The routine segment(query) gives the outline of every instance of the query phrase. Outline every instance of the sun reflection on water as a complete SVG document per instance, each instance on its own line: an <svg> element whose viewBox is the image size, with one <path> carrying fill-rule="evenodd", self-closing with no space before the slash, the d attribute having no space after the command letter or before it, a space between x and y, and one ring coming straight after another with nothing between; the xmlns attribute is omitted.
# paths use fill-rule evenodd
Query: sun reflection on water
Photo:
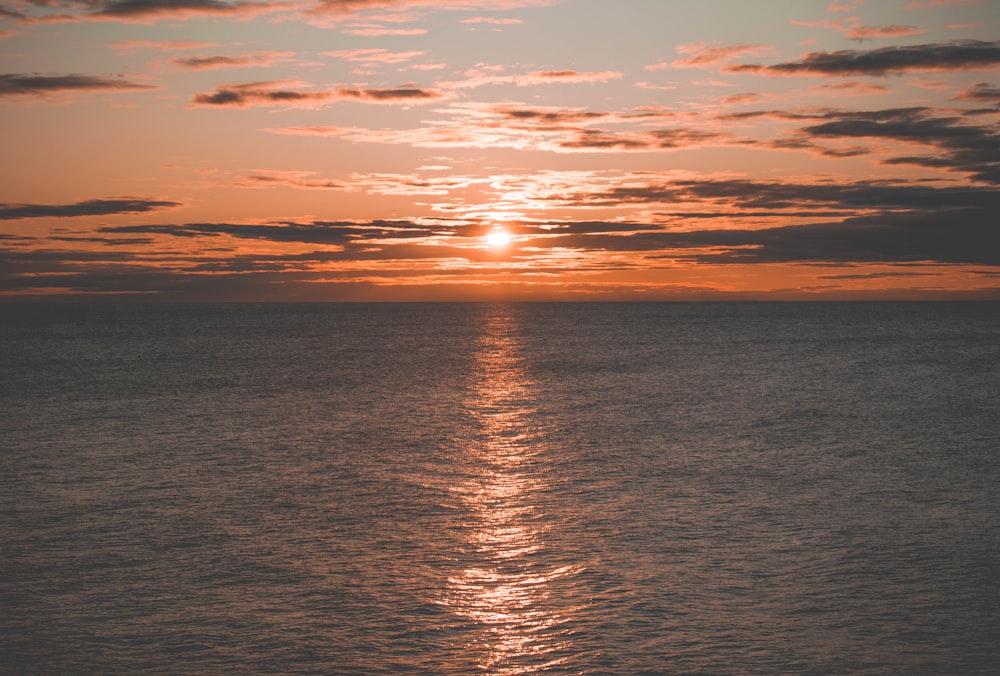
<svg viewBox="0 0 1000 676"><path fill-rule="evenodd" d="M582 568L575 565L559 565L546 556L546 532L552 523L544 511L550 484L544 435L537 425L531 384L525 372L517 322L511 308L491 307L485 322L476 358L476 377L466 404L474 425L463 450L464 479L451 488L469 514L463 535L467 549L466 566L448 578L445 604L479 628L476 641L466 649L475 653L479 669L492 674L534 673L565 664L573 655L571 620L574 609L559 601L558 585L569 585Z"/></svg>

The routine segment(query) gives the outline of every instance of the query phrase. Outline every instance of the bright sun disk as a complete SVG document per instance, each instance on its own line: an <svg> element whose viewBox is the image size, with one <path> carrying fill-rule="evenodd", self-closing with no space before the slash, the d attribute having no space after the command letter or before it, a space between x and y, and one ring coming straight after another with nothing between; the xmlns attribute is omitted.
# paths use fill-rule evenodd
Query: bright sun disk
<svg viewBox="0 0 1000 676"><path fill-rule="evenodd" d="M496 228L486 235L486 240L488 245L492 247L501 247L509 243L511 236L507 231L499 228Z"/></svg>

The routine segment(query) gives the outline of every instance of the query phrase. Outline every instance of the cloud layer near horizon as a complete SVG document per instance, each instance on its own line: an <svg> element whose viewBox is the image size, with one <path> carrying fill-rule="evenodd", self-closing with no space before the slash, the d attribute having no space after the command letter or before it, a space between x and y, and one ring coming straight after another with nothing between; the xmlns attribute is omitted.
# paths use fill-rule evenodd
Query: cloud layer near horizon
<svg viewBox="0 0 1000 676"><path fill-rule="evenodd" d="M310 299L479 298L492 292L511 298L683 298L686 289L698 297L811 297L1000 298L996 214L1000 212L1000 44L995 17L984 4L911 3L896 9L805 2L785 16L780 8L706 0L680 20L672 3L638 0L626 9L578 0L292 0L14 0L0 14L0 106L5 117L0 146L11 161L0 173L0 297L67 297L108 293L180 299ZM490 247L484 237L496 227L508 230L509 244Z"/></svg>

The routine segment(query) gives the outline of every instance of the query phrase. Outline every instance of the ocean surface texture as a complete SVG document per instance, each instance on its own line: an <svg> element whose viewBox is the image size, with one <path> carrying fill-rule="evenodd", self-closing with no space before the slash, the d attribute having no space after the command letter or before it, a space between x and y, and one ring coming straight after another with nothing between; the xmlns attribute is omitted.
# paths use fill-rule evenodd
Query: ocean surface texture
<svg viewBox="0 0 1000 676"><path fill-rule="evenodd" d="M0 319L0 672L135 674L996 674L1000 662L1000 304L718 304L96 305L2 305Z"/></svg>

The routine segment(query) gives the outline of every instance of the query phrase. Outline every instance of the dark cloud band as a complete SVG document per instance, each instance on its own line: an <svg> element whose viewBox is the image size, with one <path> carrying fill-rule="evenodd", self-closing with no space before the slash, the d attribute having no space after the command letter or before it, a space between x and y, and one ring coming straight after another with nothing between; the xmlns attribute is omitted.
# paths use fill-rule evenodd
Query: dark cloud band
<svg viewBox="0 0 1000 676"><path fill-rule="evenodd" d="M46 217L75 217L141 213L181 206L179 202L133 198L121 199L97 199L62 205L16 204L0 203L0 220L13 220Z"/></svg>
<svg viewBox="0 0 1000 676"><path fill-rule="evenodd" d="M10 96L39 95L63 91L84 91L117 90L122 91L155 89L156 87L126 80L76 74L54 75L20 74L0 74L0 97Z"/></svg>
<svg viewBox="0 0 1000 676"><path fill-rule="evenodd" d="M799 60L767 66L756 64L736 64L725 67L728 72L748 72L769 75L810 75L827 76L866 75L881 76L894 73L913 72L935 72L989 69L1000 64L1000 41L963 40L945 43L885 47L869 50L844 50L832 52L816 52L808 54Z"/></svg>

